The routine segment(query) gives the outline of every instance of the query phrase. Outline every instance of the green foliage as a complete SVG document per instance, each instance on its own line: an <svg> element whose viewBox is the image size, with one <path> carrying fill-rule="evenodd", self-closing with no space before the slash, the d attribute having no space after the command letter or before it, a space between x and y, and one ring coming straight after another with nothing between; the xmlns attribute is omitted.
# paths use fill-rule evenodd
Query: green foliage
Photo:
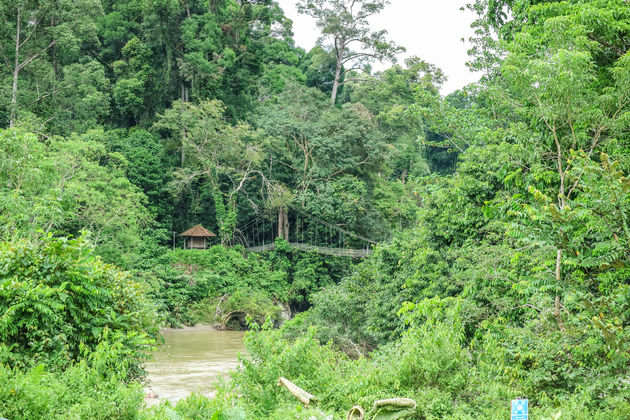
<svg viewBox="0 0 630 420"><path fill-rule="evenodd" d="M283 93L265 102L259 111L258 124L270 137L268 154L274 165L268 168L270 178L278 181L292 192L303 211L316 215L356 233L368 237L385 237L399 223L405 226L413 220L413 211L407 213L405 219L394 220L387 218L385 212L389 211L381 200L378 207L373 205L376 198L372 196L375 184L381 188L378 192L392 188L380 173L386 173L389 159L386 140L370 112L360 103L343 105L342 109L326 107L325 97L314 89L304 89L297 85L290 85ZM318 232L306 232L314 237ZM397 206L388 200L390 206Z"/></svg>
<svg viewBox="0 0 630 420"><path fill-rule="evenodd" d="M219 395L212 399L196 394L193 394L187 398L179 401L173 406L170 402L165 402L143 414L141 418L161 420L182 419L200 419L223 420L244 420L248 418L246 413L243 408L236 404L235 398L230 396Z"/></svg>
<svg viewBox="0 0 630 420"><path fill-rule="evenodd" d="M343 258L334 259L318 255L292 251L286 242L277 239L277 249L267 255L249 254L245 256L240 250L217 245L205 250L177 250L159 257L152 268L141 273L147 283L151 284L153 298L158 302L161 312L167 316L167 321L172 325L203 323L223 325L223 316L233 312L243 312L261 324L268 315L277 323L281 323L287 311L308 309L313 294L325 286L336 282L347 273L351 262Z"/></svg>
<svg viewBox="0 0 630 420"><path fill-rule="evenodd" d="M0 246L0 341L2 345L2 363L12 367L28 367L41 363L56 368L62 368L87 357L107 342L119 353L109 353L108 361L103 358L97 361L110 368L116 367L133 376L137 375L157 333L154 306L146 299L144 287L132 280L129 275L95 257L91 248L83 239L74 240L56 239L48 237L37 243L24 240L11 243L3 242Z"/></svg>
<svg viewBox="0 0 630 420"><path fill-rule="evenodd" d="M237 220L236 209L237 196L246 186L247 181L258 178L257 187L268 191L273 189L273 183L269 181L261 170L261 164L264 158L263 147L266 142L263 133L252 129L247 123L229 124L224 117L225 109L219 101L202 101L199 105L177 101L159 117L153 128L164 134L180 152L180 165L174 172L171 190L181 199L186 193L195 192L198 183L208 189L207 193L212 196L221 240L224 244L232 244Z"/></svg>
<svg viewBox="0 0 630 420"><path fill-rule="evenodd" d="M410 397L418 402L418 418L479 418L500 419L509 414L509 400L515 396L526 395L530 398L531 415L549 416L541 418L625 418L628 412L627 387L618 380L608 381L611 373L579 372L601 359L585 351L584 347L593 346L593 339L576 339L573 343L581 348L567 358L557 353L557 337L543 337L529 326L499 329L500 321L488 333L483 344L465 345L465 327L462 316L466 310L465 301L435 298L415 304L405 304L401 312L408 327L402 337L372 353L369 358L349 359L334 351L330 345L321 345L314 337L316 333L313 329L297 339L286 339L281 331L250 332L246 338L249 355L233 378L243 396L242 403L262 419L279 412L292 413L298 403L286 392L279 393L275 384L279 376L286 377L318 397L322 410L339 415L356 404L369 408L374 400L395 397ZM593 379L571 394L562 395L556 392L563 386L558 381L568 375L574 380L585 377ZM538 395L534 389L544 384L548 386ZM596 393L608 396L602 399L593 398ZM524 349L535 342L541 347ZM509 362L501 357L518 358ZM552 365L558 367L558 371L551 372ZM560 365L574 362L572 367ZM505 345L499 344L499 336Z"/></svg>
<svg viewBox="0 0 630 420"><path fill-rule="evenodd" d="M45 145L33 135L18 129L0 131L0 192L0 238L6 240L42 236L42 232L53 232L63 235L78 235L81 230L89 231L89 239L97 248L97 252L110 262L123 266L129 265L133 253L139 253L144 230L149 223L149 215L144 207L146 197L125 177L124 168L127 163L119 153L107 153L103 145L93 139L102 137L102 132L90 132L81 138L75 137L68 140L52 139Z"/></svg>
<svg viewBox="0 0 630 420"><path fill-rule="evenodd" d="M0 364L0 415L13 419L31 419L38 418L61 419L113 419L135 419L140 417L139 412L143 402L143 393L140 384L127 385L114 378L104 377L95 370L88 367L84 361L70 367L62 373L51 373L41 365L25 371L10 368Z"/></svg>
<svg viewBox="0 0 630 420"><path fill-rule="evenodd" d="M274 323L279 324L283 321L282 314L284 308L274 301L272 297L262 291L243 289L239 289L229 295L225 294L218 298L203 299L199 301L192 303L189 308L190 318L196 322L213 325L212 324L231 329L241 329L246 327L246 320L250 319L254 322L262 323L267 319L271 319ZM231 313L235 316L229 318Z"/></svg>
<svg viewBox="0 0 630 420"><path fill-rule="evenodd" d="M163 153L163 147L161 139L157 136L141 129L124 130L119 129L103 132L101 141L110 153L120 152L127 161L124 169L127 179L144 193L148 200L146 207L151 213L156 222L156 226L162 229L170 229L172 225L173 200L167 188L167 184L171 181L172 177L169 171L169 166ZM158 236L162 232L153 231Z"/></svg>
<svg viewBox="0 0 630 420"><path fill-rule="evenodd" d="M40 119L41 128L52 122L51 129L58 133L68 134L69 130L91 128L104 122L109 106L109 84L104 74L103 66L84 54L82 49L90 49L98 45L95 21L102 13L102 3L97 0L84 0L73 2L60 2L43 0L11 1L0 4L0 13L4 18L0 26L0 52L5 64L0 72L0 79L7 90L0 96L0 125L14 127L17 121L35 112Z"/></svg>
<svg viewBox="0 0 630 420"><path fill-rule="evenodd" d="M405 60L406 67L396 65L382 72L376 73L371 83L347 83L350 101L362 103L375 117L382 132L387 137L387 142L395 147L389 160L394 176L404 182L410 176L421 176L428 175L429 171L428 163L423 157L421 139L428 136L424 122L408 110L414 103L414 93L418 90L431 92L437 95L437 90L445 78L442 72L434 66L416 57Z"/></svg>
<svg viewBox="0 0 630 420"><path fill-rule="evenodd" d="M151 56L151 50L143 43L139 39L134 37L121 49L122 59L113 63L112 66L118 78L113 87L113 98L115 102L123 120L130 119L135 122L139 120L144 110L144 96L146 92L147 83L152 71L148 61Z"/></svg>
<svg viewBox="0 0 630 420"><path fill-rule="evenodd" d="M150 273L153 277L154 298L160 303L161 310L167 314L169 323L176 324L182 323L193 324L200 322L220 323L224 315L234 311L243 311L258 319L269 314L278 320L280 309L276 302L286 302L288 291L287 275L283 272L275 269L270 262L252 254L245 257L238 250L216 245L207 250L179 250L165 254L154 269Z"/></svg>
<svg viewBox="0 0 630 420"><path fill-rule="evenodd" d="M630 56L627 49L630 8L625 0L476 0L467 7L477 15L470 67L484 72L481 81L443 98L438 92L445 74L419 57L370 75L369 58L392 59L400 49L366 24L388 1L301 0L298 9L316 18L323 35L334 41L334 49L319 46L308 52L295 47L289 21L275 1L15 1L0 3L0 50L5 66L0 69L0 124L13 127L0 133L0 415L15 418L322 418L387 397L411 397L418 402L417 418L505 419L512 397L529 397L535 418L622 419L630 417L628 381L630 341L630 187L629 174ZM249 353L233 382L224 384L213 401L197 396L142 412L138 385L122 385L139 376L145 350L151 348L160 312L170 324L218 323L233 328L266 326L247 336ZM250 240L238 229L255 218L268 227L281 209L287 211L292 235L325 245L330 227L300 226L295 208L380 243L363 262L296 251L281 238L269 253L247 255L238 243ZM166 251L176 234L199 222L218 234L220 243L206 251ZM304 409L275 384L284 375L320 398L320 407ZM94 256L130 270L146 287ZM302 311L276 331L287 313ZM355 246L351 238L338 238L338 245Z"/></svg>
<svg viewBox="0 0 630 420"><path fill-rule="evenodd" d="M367 73L368 64L374 59L381 61L387 60L395 62L397 54L405 51L404 47L398 46L386 39L387 30L372 31L368 22L369 18L383 10L388 1L383 0L359 1L302 0L297 3L298 11L316 19L316 24L322 33L321 42L325 39L331 41L335 48L331 51L335 56L335 69L331 94L331 103L335 105L339 87L343 82L342 78L351 71L360 70ZM345 65L349 70L342 71Z"/></svg>
<svg viewBox="0 0 630 420"><path fill-rule="evenodd" d="M335 74L336 58L333 52L328 52L319 46L314 46L308 53L304 65L305 67L306 85L310 87L314 87L325 93L330 93L332 90ZM343 92L343 86L341 86L339 92L341 95Z"/></svg>
<svg viewBox="0 0 630 420"><path fill-rule="evenodd" d="M615 24L605 25L611 32L605 35L597 22L606 22L611 9L623 17L629 8L619 2L548 2L527 8L521 25L505 45L507 52L500 77L488 78L481 90L464 92L470 97L444 99L419 89L415 108L431 130L443 137L433 145L454 148L460 153L456 172L450 176L430 176L414 180L413 188L419 202L418 225L377 249L350 277L314 296L315 306L285 326L282 332L269 340L293 340L313 325L312 336L332 343L317 351L341 350L355 358L373 348L370 361L398 346L405 348L404 356L392 352L385 371L400 382L400 388L378 384L377 390L399 389L400 397L413 390L425 418L504 418L508 407L499 402L521 395L530 398L533 414L546 418L625 418L627 414L627 308L628 266L625 220L628 212L626 161L619 141L627 142L626 104L625 61L623 50L611 48L614 42L600 42L620 30ZM339 395L346 395L355 375L336 373ZM400 306L408 325L393 316ZM314 393L329 398L325 390ZM599 152L610 149L613 156Z"/></svg>
<svg viewBox="0 0 630 420"><path fill-rule="evenodd" d="M374 400L395 397L409 397L418 399L420 414L430 418L439 418L455 411L449 400L452 394L469 385L466 380L470 374L469 358L459 345L461 332L454 328L449 320L437 321L433 324L414 328L407 333L401 342L374 353L370 359L361 358L353 361L339 355L329 345L323 346L314 338L314 329L296 340L288 342L283 340L280 332L272 331L254 332L247 334L246 341L250 358L244 359L243 366L233 378L242 391L245 402L255 408L261 418L283 409L294 398L285 392L278 392L275 384L279 376L287 377L303 388L317 396L323 409L340 414L357 404L370 408ZM466 402L460 401L456 408L465 412ZM443 375L446 369L457 375ZM261 363L266 367L260 370Z"/></svg>

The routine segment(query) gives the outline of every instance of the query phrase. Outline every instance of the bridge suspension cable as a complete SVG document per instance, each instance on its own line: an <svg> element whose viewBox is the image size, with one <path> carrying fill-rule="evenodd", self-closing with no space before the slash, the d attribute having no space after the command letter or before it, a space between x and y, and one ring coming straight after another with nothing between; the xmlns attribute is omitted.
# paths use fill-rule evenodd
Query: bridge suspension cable
<svg viewBox="0 0 630 420"><path fill-rule="evenodd" d="M351 232L331 223L325 221L315 216L311 215L300 209L294 206L290 205L288 207L304 216L314 220L321 224L338 231L338 232L342 232L350 236L363 241L367 242L371 244L377 244L377 242L370 239Z"/></svg>
<svg viewBox="0 0 630 420"><path fill-rule="evenodd" d="M275 240L276 236L287 238L292 248L323 254L350 257L365 257L371 253L371 245L377 244L377 242L352 232L339 226L312 215L300 208L291 205L287 208L294 212L293 222L295 227L293 232L289 232L289 226L282 223L280 219L276 222L269 220L261 213L237 229L238 234L244 239L243 244L250 252L268 251L275 248ZM350 244L349 239L356 244L360 243L364 244L359 248L349 248ZM288 223L288 216L284 212L284 223Z"/></svg>

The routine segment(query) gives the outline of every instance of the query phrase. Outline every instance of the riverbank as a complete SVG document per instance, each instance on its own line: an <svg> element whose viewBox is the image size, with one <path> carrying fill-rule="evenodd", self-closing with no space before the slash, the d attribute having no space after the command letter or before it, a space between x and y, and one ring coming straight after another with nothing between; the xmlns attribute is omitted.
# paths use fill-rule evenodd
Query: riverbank
<svg viewBox="0 0 630 420"><path fill-rule="evenodd" d="M193 326L189 326L173 327L164 327L160 328L160 334L167 334L181 332L192 332L215 331L219 331L217 328L211 325L203 324L197 324Z"/></svg>

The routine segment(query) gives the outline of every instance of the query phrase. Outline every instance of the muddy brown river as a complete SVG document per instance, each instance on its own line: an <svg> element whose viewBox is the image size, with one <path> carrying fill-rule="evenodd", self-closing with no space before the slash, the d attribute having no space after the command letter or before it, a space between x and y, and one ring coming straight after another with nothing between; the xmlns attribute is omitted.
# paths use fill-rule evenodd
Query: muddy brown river
<svg viewBox="0 0 630 420"><path fill-rule="evenodd" d="M170 329L162 333L166 344L156 352L154 361L147 363L148 381L145 392L158 396L144 400L150 406L156 404L165 399L173 402L186 397L193 393L200 393L207 396L213 396L216 382L219 377L227 377L229 372L237 367L238 363L237 354L246 352L243 342L244 333L231 331L216 331L206 327L193 327L182 329Z"/></svg>

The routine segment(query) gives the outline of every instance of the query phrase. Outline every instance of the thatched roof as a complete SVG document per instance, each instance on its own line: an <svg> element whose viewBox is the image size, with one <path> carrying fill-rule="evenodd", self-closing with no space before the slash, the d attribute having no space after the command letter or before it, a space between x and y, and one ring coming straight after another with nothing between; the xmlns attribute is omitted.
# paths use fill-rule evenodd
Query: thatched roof
<svg viewBox="0 0 630 420"><path fill-rule="evenodd" d="M193 227L180 234L180 236L187 237L215 237L216 235L202 226L201 225L197 225Z"/></svg>

